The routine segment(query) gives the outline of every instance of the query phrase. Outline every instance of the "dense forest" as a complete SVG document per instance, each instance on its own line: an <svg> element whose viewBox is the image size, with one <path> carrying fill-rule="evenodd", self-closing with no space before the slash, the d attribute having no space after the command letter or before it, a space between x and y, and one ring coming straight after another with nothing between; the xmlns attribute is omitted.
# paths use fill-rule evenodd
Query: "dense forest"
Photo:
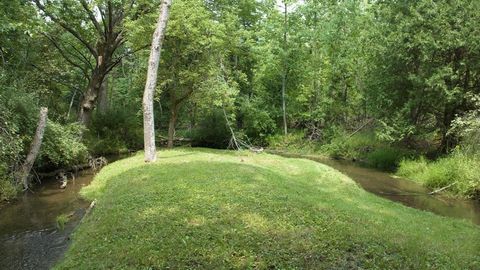
<svg viewBox="0 0 480 270"><path fill-rule="evenodd" d="M0 269L406 269L480 269L480 3L475 0L0 0Z"/></svg>
<svg viewBox="0 0 480 270"><path fill-rule="evenodd" d="M172 6L162 49L154 105L157 146L171 147L188 141L193 146L217 148L243 148L260 147L308 153L319 153L337 158L354 159L377 168L391 170L399 169L398 173L436 188L456 183L450 190L469 197L478 196L480 189L479 174L477 170L480 135L480 2L472 0L367 1L353 0L332 1L176 0ZM48 121L43 142L33 171L44 171L85 163L88 158L143 149L142 98L146 78L150 44L158 14L159 0L133 0L100 1L82 0L8 0L0 2L0 199L9 199L22 188L17 176L28 153L35 133L40 107L48 107ZM33 172L29 184L36 181Z"/></svg>

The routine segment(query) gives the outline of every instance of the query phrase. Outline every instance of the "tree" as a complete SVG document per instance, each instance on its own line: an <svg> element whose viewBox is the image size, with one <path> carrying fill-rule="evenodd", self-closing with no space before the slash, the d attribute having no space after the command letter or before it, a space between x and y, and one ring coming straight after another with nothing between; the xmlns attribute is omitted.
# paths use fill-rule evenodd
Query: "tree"
<svg viewBox="0 0 480 270"><path fill-rule="evenodd" d="M172 0L163 0L162 3L157 25L156 29L153 36L148 68L147 77L143 100L144 126L144 137L145 159L146 162L154 162L156 158L155 137L154 126L153 99L156 86L158 69L161 53L162 44L164 38L168 20L170 5L171 7Z"/></svg>
<svg viewBox="0 0 480 270"><path fill-rule="evenodd" d="M39 153L42 142L44 136L45 128L47 124L47 120L48 108L42 107L40 110L40 114L35 135L31 145L29 153L19 172L19 180L22 183L25 190L29 188L28 175L29 177L30 172L35 161Z"/></svg>
<svg viewBox="0 0 480 270"><path fill-rule="evenodd" d="M183 106L192 96L202 88L203 83L218 74L219 64L224 59L224 41L226 38L223 25L212 20L213 14L207 9L202 1L196 0L178 0L172 7L171 17L164 46L165 52L162 58L162 64L166 67L159 72L163 82L160 89L165 97L168 101L168 107L170 111L168 131L168 147L173 147L174 138L176 126Z"/></svg>
<svg viewBox="0 0 480 270"><path fill-rule="evenodd" d="M138 17L140 13L145 12L144 6L138 4L136 0L128 0L116 1L110 0L96 1L82 0L76 1L64 0L60 1L40 0L34 0L42 15L55 24L71 36L67 37L55 37L47 33L45 35L68 63L82 71L88 82L80 103L80 108L78 118L81 123L88 124L106 76L118 65L125 56L129 55L142 48L125 50L124 52L119 52L126 42L124 24L127 18L134 19Z"/></svg>

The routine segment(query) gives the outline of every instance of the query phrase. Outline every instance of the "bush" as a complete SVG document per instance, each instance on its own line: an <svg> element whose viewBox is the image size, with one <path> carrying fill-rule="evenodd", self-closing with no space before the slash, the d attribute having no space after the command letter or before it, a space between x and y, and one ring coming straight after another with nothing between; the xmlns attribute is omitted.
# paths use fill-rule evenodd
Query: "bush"
<svg viewBox="0 0 480 270"><path fill-rule="evenodd" d="M400 161L398 169L396 174L403 177L409 178L414 175L416 174L420 174L422 173L427 169L428 163L425 157L421 156L421 157L415 160L408 159L404 159Z"/></svg>
<svg viewBox="0 0 480 270"><path fill-rule="evenodd" d="M221 149L227 148L231 138L231 134L227 126L224 115L222 110L214 110L208 114L202 119L197 127L193 130L191 135L192 141L192 146L197 147L207 147Z"/></svg>
<svg viewBox="0 0 480 270"><path fill-rule="evenodd" d="M425 159L402 161L397 174L419 182L432 189L436 189L452 185L448 190L456 194L471 198L476 197L478 198L480 194L480 170L478 170L478 164L480 164L480 159L476 156L468 155L459 151L455 151L451 156L444 157L429 163L425 161Z"/></svg>
<svg viewBox="0 0 480 270"><path fill-rule="evenodd" d="M83 131L83 127L76 123L64 125L49 120L46 128L44 140L41 147L39 161L39 166L45 166L52 165L56 167L66 167L78 164L84 162L86 159L88 154L87 147L82 142L81 135Z"/></svg>
<svg viewBox="0 0 480 270"><path fill-rule="evenodd" d="M261 107L260 104L256 104L247 100L241 104L242 127L245 134L252 142L254 144L263 146L267 145L267 138L275 133L276 125L275 121L272 119L267 111L259 109Z"/></svg>
<svg viewBox="0 0 480 270"><path fill-rule="evenodd" d="M17 187L12 181L7 178L3 178L0 174L0 202L3 201L8 200L14 197L17 193Z"/></svg>
<svg viewBox="0 0 480 270"><path fill-rule="evenodd" d="M315 143L306 139L303 132L297 131L290 133L286 135L276 134L278 135L269 136L266 140L268 144L269 148L277 150L287 150L293 152L311 153L315 151Z"/></svg>
<svg viewBox="0 0 480 270"><path fill-rule="evenodd" d="M27 121L30 114L23 110L29 107L24 105L22 101L23 95L7 95L11 92L4 92L0 91L0 201L7 200L15 196L17 191L17 186L13 174L21 158L25 142L30 138L26 135L21 136L18 134L26 134L26 131L29 130L28 121Z"/></svg>
<svg viewBox="0 0 480 270"><path fill-rule="evenodd" d="M88 127L89 129L86 135L87 143L93 154L100 155L116 154L130 150L135 150L143 148L143 130L142 123L136 113L136 110L125 108L118 109L112 108L103 114L95 113Z"/></svg>
<svg viewBox="0 0 480 270"><path fill-rule="evenodd" d="M396 169L404 158L409 155L408 151L393 147L389 146L383 146L372 151L366 154L366 161L368 166L376 168L381 170L392 171Z"/></svg>
<svg viewBox="0 0 480 270"><path fill-rule="evenodd" d="M321 147L321 151L328 154L330 157L340 159L340 158L345 159L360 160L365 159L365 155L372 151L376 148L381 144L376 140L374 132L368 132L358 133L352 136L351 136L345 131L341 129L336 129L331 136L333 137L330 142L326 144Z"/></svg>

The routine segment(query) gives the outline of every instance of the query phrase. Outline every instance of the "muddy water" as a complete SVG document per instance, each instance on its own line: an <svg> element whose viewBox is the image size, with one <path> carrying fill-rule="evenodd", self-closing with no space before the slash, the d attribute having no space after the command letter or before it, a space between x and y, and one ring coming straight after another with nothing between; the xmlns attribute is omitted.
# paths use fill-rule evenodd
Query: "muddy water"
<svg viewBox="0 0 480 270"><path fill-rule="evenodd" d="M341 161L318 157L289 154L278 152L271 152L286 157L305 158L316 161L334 168L348 176L366 190L377 195L403 204L410 207L428 211L435 213L439 215L469 220L476 224L480 225L480 203L476 201L466 200L453 198L440 195L432 196L427 194L432 191L417 183L401 178L391 176L390 174L372 169L361 167L352 162L346 161Z"/></svg>
<svg viewBox="0 0 480 270"><path fill-rule="evenodd" d="M54 179L46 180L35 188L32 192L28 192L14 202L6 204L0 204L0 269L49 269L56 261L62 257L69 244L69 236L81 219L89 203L80 198L78 193L81 188L91 182L93 175L91 171L84 171L67 185L66 189L59 189L60 183ZM63 230L57 228L56 217L62 214L72 216Z"/></svg>

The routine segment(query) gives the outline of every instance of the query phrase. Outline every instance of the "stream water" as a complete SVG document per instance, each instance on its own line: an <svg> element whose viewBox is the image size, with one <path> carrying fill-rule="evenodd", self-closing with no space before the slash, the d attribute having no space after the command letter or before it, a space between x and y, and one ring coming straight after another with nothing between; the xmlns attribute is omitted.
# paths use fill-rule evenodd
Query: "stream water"
<svg viewBox="0 0 480 270"><path fill-rule="evenodd" d="M74 182L70 181L66 189L59 189L60 183L54 179L45 181L31 192L26 193L16 201L6 204L0 204L0 269L33 269L37 270L48 269L62 257L69 244L70 235L81 220L89 203L80 198L79 190L91 182L94 174L90 171L83 171ZM466 219L480 225L480 203L476 202L446 197L441 195L435 196L427 195L429 190L411 181L393 177L386 173L358 166L351 162L276 153L288 157L298 157L307 158L330 166L349 176L366 190L380 196L414 208L430 211L440 215ZM56 218L63 214L71 217L63 230L57 227Z"/></svg>
<svg viewBox="0 0 480 270"><path fill-rule="evenodd" d="M0 269L33 269L37 270L48 269L58 260L62 257L69 244L69 238L71 233L81 220L89 203L80 198L79 191L82 187L89 184L93 177L93 173L87 170L80 173L74 181L70 181L66 189L60 189L60 183L54 179L47 179L42 184L35 187L32 192L27 192L17 200L7 204L0 204ZM63 229L59 229L55 219L62 214L70 216L70 220Z"/></svg>
<svg viewBox="0 0 480 270"><path fill-rule="evenodd" d="M334 160L326 158L293 154L288 154L281 152L274 152L272 153L286 157L297 158L306 158L332 167L348 176L360 185L364 189L379 196L398 202L410 207L432 212L439 215L469 220L476 224L480 225L480 202L476 201L449 197L440 194L433 196L428 194L430 190L415 182L390 175L391 174L368 168L362 167L352 161Z"/></svg>

